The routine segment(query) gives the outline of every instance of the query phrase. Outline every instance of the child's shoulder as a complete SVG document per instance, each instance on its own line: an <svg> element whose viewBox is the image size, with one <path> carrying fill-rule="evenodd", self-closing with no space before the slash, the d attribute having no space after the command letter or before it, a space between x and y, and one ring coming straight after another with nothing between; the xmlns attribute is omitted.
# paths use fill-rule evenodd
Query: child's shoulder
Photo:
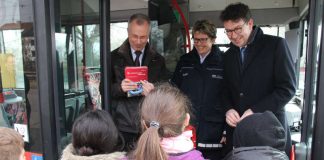
<svg viewBox="0 0 324 160"><path fill-rule="evenodd" d="M190 151L185 153L175 155L171 155L169 156L169 160L204 160L204 159L201 152L197 150L194 149Z"/></svg>

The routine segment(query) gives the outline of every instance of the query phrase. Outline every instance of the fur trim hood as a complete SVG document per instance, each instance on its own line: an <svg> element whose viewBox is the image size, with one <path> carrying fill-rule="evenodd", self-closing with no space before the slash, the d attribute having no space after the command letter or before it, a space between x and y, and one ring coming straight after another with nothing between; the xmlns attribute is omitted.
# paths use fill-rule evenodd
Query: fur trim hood
<svg viewBox="0 0 324 160"><path fill-rule="evenodd" d="M69 144L63 151L62 155L61 160L119 160L125 157L126 153L124 152L116 152L108 154L102 154L90 156L83 156L75 155L74 152L75 152L73 147L72 144Z"/></svg>

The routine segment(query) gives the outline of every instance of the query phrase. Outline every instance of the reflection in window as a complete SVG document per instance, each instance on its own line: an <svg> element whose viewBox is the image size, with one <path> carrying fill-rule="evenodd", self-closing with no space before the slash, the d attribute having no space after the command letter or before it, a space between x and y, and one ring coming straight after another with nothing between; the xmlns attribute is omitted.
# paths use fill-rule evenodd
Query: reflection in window
<svg viewBox="0 0 324 160"><path fill-rule="evenodd" d="M56 49L59 55L59 60L63 65L63 70L64 88L65 92L83 91L85 86L84 81L84 77L83 72L88 71L92 72L93 71L99 72L100 66L100 46L99 25L84 25L85 29L84 28L85 33L83 33L82 26L69 27L61 28L67 33L56 33ZM90 71L86 69L91 68ZM93 68L97 68L94 71ZM68 31L71 30L71 32Z"/></svg>
<svg viewBox="0 0 324 160"><path fill-rule="evenodd" d="M6 65L7 66L6 68L9 69L8 67L12 66L13 71L15 71L14 79L14 82L12 81L9 82L12 83L16 83L6 87L9 88L24 88L24 84L23 67L22 49L21 42L22 42L21 37L21 30L5 30L7 31L2 31L4 40L4 50L1 52L5 54L10 54L13 56L10 56L12 60L10 64ZM10 59L9 57L8 61Z"/></svg>
<svg viewBox="0 0 324 160"><path fill-rule="evenodd" d="M0 103L0 127L10 127L12 128L16 125L22 126L24 132L29 134L24 136L24 140L26 141L25 150L40 153L42 153L42 136L40 132L40 124L38 100L38 90L36 74L36 59L34 31L33 24L34 24L33 17L33 5L32 1L6 0L0 0L0 6L1 10L0 19L0 59L2 83L3 84L0 88L1 91L4 96Z"/></svg>
<svg viewBox="0 0 324 160"><path fill-rule="evenodd" d="M59 58L57 67L58 83L59 81L58 88L59 92L64 94L59 97L60 105L59 103L60 133L58 138L61 142L61 150L71 141L71 132L73 123L77 117L87 110L97 109L101 109L101 96L99 92L100 74L100 37L99 0L83 0L79 1L71 0L60 0L58 6L60 7L54 15L58 17L57 21L55 38L58 43L56 43L56 49L59 53Z"/></svg>

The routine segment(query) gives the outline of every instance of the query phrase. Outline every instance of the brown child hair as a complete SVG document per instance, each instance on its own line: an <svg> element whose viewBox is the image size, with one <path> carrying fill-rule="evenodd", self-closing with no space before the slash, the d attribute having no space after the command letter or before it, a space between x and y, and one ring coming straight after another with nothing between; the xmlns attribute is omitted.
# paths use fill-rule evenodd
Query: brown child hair
<svg viewBox="0 0 324 160"><path fill-rule="evenodd" d="M167 154L160 145L161 138L175 137L182 134L186 125L188 125L190 117L189 114L189 108L191 105L189 99L178 89L168 84L161 84L151 91L144 99L140 106L141 124L144 130L138 142L137 147L133 153L133 157L130 159L141 160L158 160L167 160L168 156Z"/></svg>

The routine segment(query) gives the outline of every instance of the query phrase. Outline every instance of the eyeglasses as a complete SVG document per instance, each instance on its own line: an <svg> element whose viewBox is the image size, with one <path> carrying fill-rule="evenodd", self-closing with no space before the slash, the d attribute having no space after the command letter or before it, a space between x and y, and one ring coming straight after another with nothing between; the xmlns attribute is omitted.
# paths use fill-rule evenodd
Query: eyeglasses
<svg viewBox="0 0 324 160"><path fill-rule="evenodd" d="M248 22L244 22L244 24L242 24L242 25L231 30L227 29L224 30L224 31L228 36L232 35L233 32L237 34L243 33L242 32L243 26Z"/></svg>
<svg viewBox="0 0 324 160"><path fill-rule="evenodd" d="M193 43L198 43L198 42L202 43L206 43L208 39L209 38L193 38L191 39L195 42Z"/></svg>

